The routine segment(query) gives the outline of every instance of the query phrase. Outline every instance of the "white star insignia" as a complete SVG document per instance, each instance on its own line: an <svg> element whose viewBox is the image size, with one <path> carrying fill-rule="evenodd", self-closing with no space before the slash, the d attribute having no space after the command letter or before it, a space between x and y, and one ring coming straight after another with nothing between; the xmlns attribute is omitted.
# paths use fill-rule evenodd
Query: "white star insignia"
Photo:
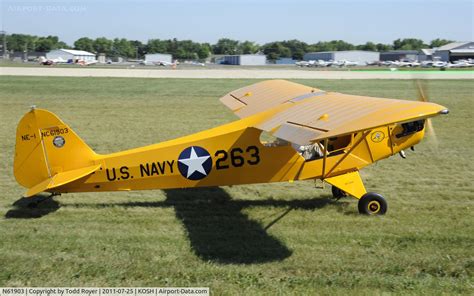
<svg viewBox="0 0 474 296"><path fill-rule="evenodd" d="M182 163L188 167L187 176L188 179L194 172L198 171L198 172L203 174L203 175L207 176L207 174L203 166L203 164L206 160L210 158L210 156L197 156L196 151L195 153L194 147L192 147L190 157L187 159L183 159L177 160Z"/></svg>

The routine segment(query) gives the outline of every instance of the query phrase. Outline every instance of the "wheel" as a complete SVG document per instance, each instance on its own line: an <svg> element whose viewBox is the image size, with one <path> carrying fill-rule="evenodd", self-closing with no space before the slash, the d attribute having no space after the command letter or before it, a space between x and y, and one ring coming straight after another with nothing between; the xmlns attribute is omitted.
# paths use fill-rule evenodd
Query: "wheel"
<svg viewBox="0 0 474 296"><path fill-rule="evenodd" d="M340 198L348 196L346 195L348 194L344 191L333 185L331 189L333 197L336 199L340 199Z"/></svg>
<svg viewBox="0 0 474 296"><path fill-rule="evenodd" d="M360 214L373 215L383 215L386 213L388 206L386 201L383 196L379 194L370 192L365 194L364 194L358 203L358 209Z"/></svg>

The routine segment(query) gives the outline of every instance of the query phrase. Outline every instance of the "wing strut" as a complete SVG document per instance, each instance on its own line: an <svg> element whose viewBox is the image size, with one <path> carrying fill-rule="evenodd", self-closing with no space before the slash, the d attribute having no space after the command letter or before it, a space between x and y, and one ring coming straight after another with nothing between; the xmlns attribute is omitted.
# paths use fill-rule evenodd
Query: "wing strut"
<svg viewBox="0 0 474 296"><path fill-rule="evenodd" d="M322 173L323 178L323 180L326 175L330 175L345 159L355 148L357 148L360 143L366 139L367 135L369 135L372 130L365 130L361 138L348 150L350 151L345 152L343 157L338 161L336 163L328 172L327 174L324 174L324 162L323 165L323 175Z"/></svg>

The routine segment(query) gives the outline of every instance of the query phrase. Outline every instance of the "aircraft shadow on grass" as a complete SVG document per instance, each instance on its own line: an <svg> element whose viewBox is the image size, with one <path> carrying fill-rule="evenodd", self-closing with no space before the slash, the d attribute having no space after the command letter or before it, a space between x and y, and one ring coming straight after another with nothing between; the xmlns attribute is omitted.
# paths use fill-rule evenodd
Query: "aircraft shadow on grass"
<svg viewBox="0 0 474 296"><path fill-rule="evenodd" d="M206 261L215 261L221 263L249 264L283 260L291 255L291 251L281 242L273 236L267 233L265 229L258 223L248 218L241 210L244 205L237 202L233 202L227 192L220 188L211 188L204 190L187 189L165 190L167 198L165 202L171 205L175 208L176 217L182 222L186 229L192 249L198 257Z"/></svg>
<svg viewBox="0 0 474 296"><path fill-rule="evenodd" d="M53 212L57 211L60 208L59 203L49 196L38 195L30 198L21 198L13 203L13 209L9 210L5 215L5 219L25 219L40 218Z"/></svg>
<svg viewBox="0 0 474 296"><path fill-rule="evenodd" d="M95 207L99 208L108 207L155 207L160 208L174 207L177 218L181 221L185 228L193 251L201 260L227 264L248 264L280 261L290 256L292 251L279 240L266 231L294 209L312 210L319 209L331 204L343 207L345 203L335 202L327 196L315 199L276 200L271 199L255 200L232 200L230 195L224 189L217 187L211 188L196 188L164 190L167 199L163 201L151 202L104 203L98 204L66 204L62 207ZM39 218L55 211L60 207L58 202L51 198L34 198L22 198L13 204L14 208L6 213L5 218ZM282 212L273 215L273 220L264 226L250 218L241 211L245 208L258 206L284 208Z"/></svg>
<svg viewBox="0 0 474 296"><path fill-rule="evenodd" d="M162 202L132 202L120 204L127 207L174 207L176 216L185 226L192 250L200 258L205 261L211 261L226 264L248 264L280 261L290 256L292 252L279 240L267 232L268 229L294 209L314 210L335 202L329 198L309 199L301 200L232 200L230 196L224 189L217 187L212 188L182 189L164 190L167 199ZM286 209L265 226L251 219L240 210L255 206L282 207Z"/></svg>

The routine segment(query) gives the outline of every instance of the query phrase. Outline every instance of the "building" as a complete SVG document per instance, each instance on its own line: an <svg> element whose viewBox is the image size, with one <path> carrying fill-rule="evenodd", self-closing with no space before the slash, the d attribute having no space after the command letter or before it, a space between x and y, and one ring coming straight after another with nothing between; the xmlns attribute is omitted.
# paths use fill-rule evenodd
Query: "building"
<svg viewBox="0 0 474 296"><path fill-rule="evenodd" d="M343 60L361 63L370 63L375 61L379 61L380 56L378 52L368 51L354 50L349 51L338 51L318 52L314 52L306 53L303 58L306 61L316 60L331 61L339 61Z"/></svg>
<svg viewBox="0 0 474 296"><path fill-rule="evenodd" d="M145 57L145 64L151 64L163 62L168 63L172 63L172 55L170 54L155 53L151 54L146 54Z"/></svg>
<svg viewBox="0 0 474 296"><path fill-rule="evenodd" d="M393 51L389 51L380 53L380 61L418 61L420 52L417 50L391 50Z"/></svg>
<svg viewBox="0 0 474 296"><path fill-rule="evenodd" d="M222 58L221 63L221 64L234 65L246 65L244 66L253 65L266 65L267 60L265 55L253 54L249 54L247 55L227 55Z"/></svg>
<svg viewBox="0 0 474 296"><path fill-rule="evenodd" d="M9 57L10 59L20 61L35 61L39 59L41 57L43 57L47 54L44 52L38 52L33 51L29 52L10 52Z"/></svg>
<svg viewBox="0 0 474 296"><path fill-rule="evenodd" d="M280 58L275 61L275 64L280 65L294 65L297 61L291 58Z"/></svg>
<svg viewBox="0 0 474 296"><path fill-rule="evenodd" d="M474 42L453 42L440 47L435 49L435 51L433 54L433 59L438 59L442 61L454 61L462 59L474 59Z"/></svg>
<svg viewBox="0 0 474 296"><path fill-rule="evenodd" d="M423 61L428 61L433 60L433 57L434 49L421 49L421 51L418 56L418 61L422 62Z"/></svg>
<svg viewBox="0 0 474 296"><path fill-rule="evenodd" d="M74 62L78 60L86 62L92 62L96 60L96 58L95 54L85 51L80 50L64 49L58 49L50 51L46 54L46 58L50 60L63 59L61 60Z"/></svg>

